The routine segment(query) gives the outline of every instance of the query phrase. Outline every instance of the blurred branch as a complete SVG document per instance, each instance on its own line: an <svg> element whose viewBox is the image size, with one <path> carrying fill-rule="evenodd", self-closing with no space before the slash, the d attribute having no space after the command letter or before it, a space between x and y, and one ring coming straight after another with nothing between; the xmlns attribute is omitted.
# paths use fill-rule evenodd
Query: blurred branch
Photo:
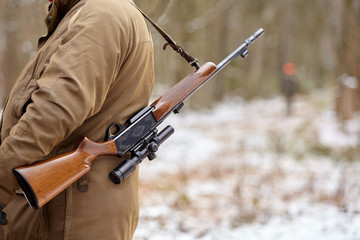
<svg viewBox="0 0 360 240"><path fill-rule="evenodd" d="M212 22L220 15L232 6L240 2L236 0L226 0L224 1L220 1L206 12L206 13L201 16L190 21L185 24L185 28L188 33L192 33L206 27L206 26Z"/></svg>
<svg viewBox="0 0 360 240"><path fill-rule="evenodd" d="M157 20L157 22L159 25L163 25L166 24L167 20L168 20L168 16L169 12L172 8L175 2L175 0L169 0L169 1L165 9L161 15Z"/></svg>

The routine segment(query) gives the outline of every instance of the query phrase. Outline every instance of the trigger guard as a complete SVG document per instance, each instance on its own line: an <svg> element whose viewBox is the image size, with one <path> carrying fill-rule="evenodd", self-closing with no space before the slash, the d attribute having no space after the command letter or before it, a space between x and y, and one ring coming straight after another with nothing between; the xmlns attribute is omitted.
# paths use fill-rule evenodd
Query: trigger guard
<svg viewBox="0 0 360 240"><path fill-rule="evenodd" d="M107 128L106 132L105 141L113 140L122 129L122 126L121 125L117 123L112 123L114 124L111 124L109 128ZM115 131L114 133L114 128L116 128Z"/></svg>

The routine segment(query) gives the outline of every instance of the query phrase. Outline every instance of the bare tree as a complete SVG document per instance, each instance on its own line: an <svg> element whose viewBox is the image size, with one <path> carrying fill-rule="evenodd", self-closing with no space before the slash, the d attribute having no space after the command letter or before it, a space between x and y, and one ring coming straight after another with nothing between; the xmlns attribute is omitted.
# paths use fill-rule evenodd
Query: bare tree
<svg viewBox="0 0 360 240"><path fill-rule="evenodd" d="M155 0L151 1L135 0L136 3L183 47L192 55L198 58L201 64L209 60L217 63L240 44L246 38L260 27L265 28L265 35L250 49L250 54L246 61L237 60L232 63L204 88L191 99L192 105L198 108L209 105L229 94L250 98L257 96L266 97L281 93L281 68L285 62L291 62L297 67L296 78L299 92L306 93L315 88L336 83L336 78L345 72L360 79L360 69L357 65L360 61L360 21L359 0L332 1L324 0L306 1L296 0L282 1L246 0L242 1L230 0ZM37 38L44 33L46 29L43 23L44 13L44 0L0 0L0 104L8 94L18 73L36 49ZM156 31L152 30L155 48L155 68L158 84L169 87L193 71L186 62L170 50L162 51L163 40Z"/></svg>
<svg viewBox="0 0 360 240"><path fill-rule="evenodd" d="M12 1L3 1L2 4L6 10L3 14L2 19L2 24L3 34L1 34L1 40L2 46L1 51L2 55L2 59L0 67L0 87L1 91L0 93L3 97L9 93L14 82L16 77L16 73L14 73L13 68L16 64L16 48L17 36L16 32L18 28L18 23L15 21L16 17L16 7Z"/></svg>

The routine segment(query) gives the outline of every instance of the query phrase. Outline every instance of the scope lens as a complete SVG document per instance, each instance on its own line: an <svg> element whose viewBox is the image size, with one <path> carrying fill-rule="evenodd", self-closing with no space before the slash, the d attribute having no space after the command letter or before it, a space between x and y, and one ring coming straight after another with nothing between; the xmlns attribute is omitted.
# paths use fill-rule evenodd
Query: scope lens
<svg viewBox="0 0 360 240"><path fill-rule="evenodd" d="M113 170L115 171L112 171L109 175L110 180L114 183L116 184L120 184L122 181L121 175L122 177L122 175L120 171Z"/></svg>

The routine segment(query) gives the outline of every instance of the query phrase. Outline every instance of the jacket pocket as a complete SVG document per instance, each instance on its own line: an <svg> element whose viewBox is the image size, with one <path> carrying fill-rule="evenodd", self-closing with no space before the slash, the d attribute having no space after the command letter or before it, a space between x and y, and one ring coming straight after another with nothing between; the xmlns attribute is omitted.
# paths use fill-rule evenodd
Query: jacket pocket
<svg viewBox="0 0 360 240"><path fill-rule="evenodd" d="M24 89L24 91L18 94L21 94L18 99L17 103L15 107L16 116L19 118L26 112L26 109L29 104L33 102L32 101L31 97L34 91L36 91L39 87L36 79L30 79L30 80Z"/></svg>

